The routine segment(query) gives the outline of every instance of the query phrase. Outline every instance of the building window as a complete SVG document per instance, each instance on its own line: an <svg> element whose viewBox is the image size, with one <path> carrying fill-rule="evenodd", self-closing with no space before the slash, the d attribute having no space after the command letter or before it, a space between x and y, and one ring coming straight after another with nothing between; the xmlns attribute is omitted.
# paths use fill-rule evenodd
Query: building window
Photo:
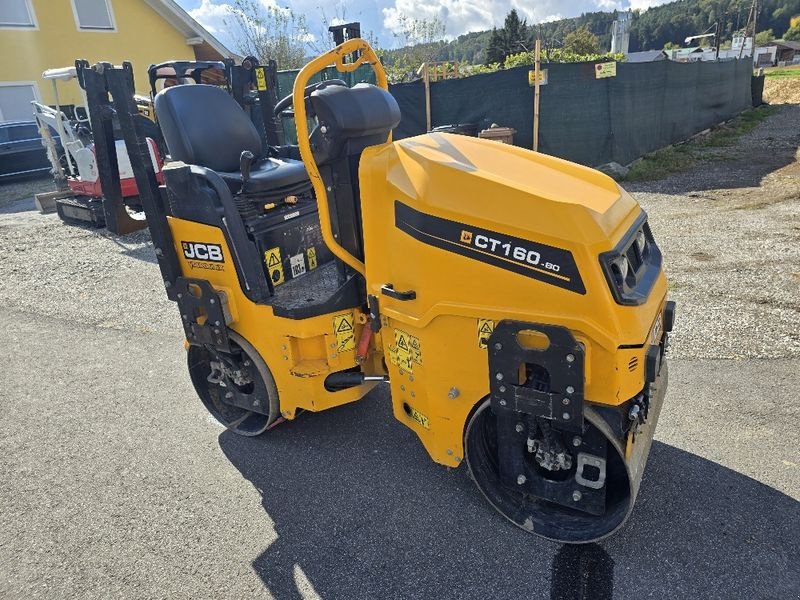
<svg viewBox="0 0 800 600"><path fill-rule="evenodd" d="M35 85L31 82L0 82L0 122L19 120L23 120L28 121L33 120L33 110L30 102L39 100Z"/></svg>
<svg viewBox="0 0 800 600"><path fill-rule="evenodd" d="M110 2L110 0L73 0L74 11L77 25L80 30L114 30L115 27Z"/></svg>
<svg viewBox="0 0 800 600"><path fill-rule="evenodd" d="M36 24L34 18L33 8L29 0L2 0L0 3L0 27L9 28L35 28Z"/></svg>

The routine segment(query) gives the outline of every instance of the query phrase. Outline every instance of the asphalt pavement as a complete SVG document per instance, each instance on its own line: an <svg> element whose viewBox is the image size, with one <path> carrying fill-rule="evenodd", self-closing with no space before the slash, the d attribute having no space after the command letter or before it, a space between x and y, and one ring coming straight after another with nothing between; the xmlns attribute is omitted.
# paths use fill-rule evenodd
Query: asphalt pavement
<svg viewBox="0 0 800 600"><path fill-rule="evenodd" d="M209 419L188 382L180 334L107 329L62 318L0 307L0 393L3 416L0 456L0 596L7 598L533 598L797 598L800 591L800 457L797 448L800 412L796 394L800 360L672 360L670 386L634 515L623 530L602 544L571 548L544 541L511 526L484 501L463 467L452 471L431 462L413 433L392 419L387 390L376 390L361 402L319 414L307 414L256 439L240 439Z"/></svg>

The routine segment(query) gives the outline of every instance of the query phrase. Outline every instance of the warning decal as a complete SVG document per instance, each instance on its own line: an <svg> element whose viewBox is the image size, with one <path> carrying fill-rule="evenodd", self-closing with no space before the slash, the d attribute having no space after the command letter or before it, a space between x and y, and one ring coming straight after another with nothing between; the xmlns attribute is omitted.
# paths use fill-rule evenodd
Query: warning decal
<svg viewBox="0 0 800 600"><path fill-rule="evenodd" d="M315 247L312 246L307 249L308 266L309 270L313 270L313 269L317 268L317 259Z"/></svg>
<svg viewBox="0 0 800 600"><path fill-rule="evenodd" d="M306 269L304 255L301 253L290 257L290 265L293 279L294 278L306 273Z"/></svg>
<svg viewBox="0 0 800 600"><path fill-rule="evenodd" d="M284 283L284 275L283 264L281 258L280 248L276 247L266 251L264 254L265 263L270 277L274 285L278 285Z"/></svg>
<svg viewBox="0 0 800 600"><path fill-rule="evenodd" d="M477 330L478 344L479 348L487 348L488 340L494 330L494 321L487 319L478 319L477 326Z"/></svg>
<svg viewBox="0 0 800 600"><path fill-rule="evenodd" d="M416 363L422 366L422 355L420 342L418 338L396 328L394 332L395 343L389 347L390 360L393 365L398 366L409 371L413 371L413 364Z"/></svg>
<svg viewBox="0 0 800 600"><path fill-rule="evenodd" d="M349 351L355 349L355 339L354 320L352 314L343 314L334 317L333 322L334 333L336 337L337 351L338 353Z"/></svg>
<svg viewBox="0 0 800 600"><path fill-rule="evenodd" d="M429 419L422 413L412 407L408 406L408 410L409 416L426 429L430 429Z"/></svg>
<svg viewBox="0 0 800 600"><path fill-rule="evenodd" d="M256 67L255 71L257 91L267 91L267 84L264 67Z"/></svg>

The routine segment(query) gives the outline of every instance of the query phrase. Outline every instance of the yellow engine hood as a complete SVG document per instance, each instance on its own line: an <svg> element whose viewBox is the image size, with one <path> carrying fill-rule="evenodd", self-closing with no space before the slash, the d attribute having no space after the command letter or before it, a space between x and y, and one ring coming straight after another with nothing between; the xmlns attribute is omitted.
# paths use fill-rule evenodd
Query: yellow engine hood
<svg viewBox="0 0 800 600"><path fill-rule="evenodd" d="M434 133L397 141L393 145L398 158L388 173L388 182L409 196L444 211L465 216L488 217L503 229L523 229L529 234L533 231L549 239L575 239L579 229L581 243L588 245L618 238L639 212L636 202L609 177L595 170L553 157L497 142L451 134Z"/></svg>

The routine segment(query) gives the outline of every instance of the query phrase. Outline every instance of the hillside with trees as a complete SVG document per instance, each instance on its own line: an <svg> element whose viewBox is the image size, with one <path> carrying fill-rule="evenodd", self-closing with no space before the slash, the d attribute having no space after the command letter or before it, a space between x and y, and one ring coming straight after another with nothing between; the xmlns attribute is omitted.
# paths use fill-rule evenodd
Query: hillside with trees
<svg viewBox="0 0 800 600"><path fill-rule="evenodd" d="M643 11L633 12L630 33L630 51L662 49L669 44L682 45L685 38L703 32L719 20L723 42L730 41L733 33L745 27L752 0L680 0ZM498 61L496 54L490 56L489 49L505 48L502 53L511 53L510 43L519 51L529 48L535 38L540 37L546 47L558 48L564 45L569 34L584 29L596 36L600 51L606 51L610 48L611 36L610 31L616 12L589 12L577 17L529 26L517 16L518 23L511 23L512 27L524 26L524 34L505 42L498 40L498 30L468 33L448 42L430 43L427 49L433 60L480 64ZM759 4L758 31L772 30L772 37L780 39L790 28L790 18L800 14L800 0L761 0ZM390 56L401 51L386 51ZM788 37L796 35L793 29Z"/></svg>

